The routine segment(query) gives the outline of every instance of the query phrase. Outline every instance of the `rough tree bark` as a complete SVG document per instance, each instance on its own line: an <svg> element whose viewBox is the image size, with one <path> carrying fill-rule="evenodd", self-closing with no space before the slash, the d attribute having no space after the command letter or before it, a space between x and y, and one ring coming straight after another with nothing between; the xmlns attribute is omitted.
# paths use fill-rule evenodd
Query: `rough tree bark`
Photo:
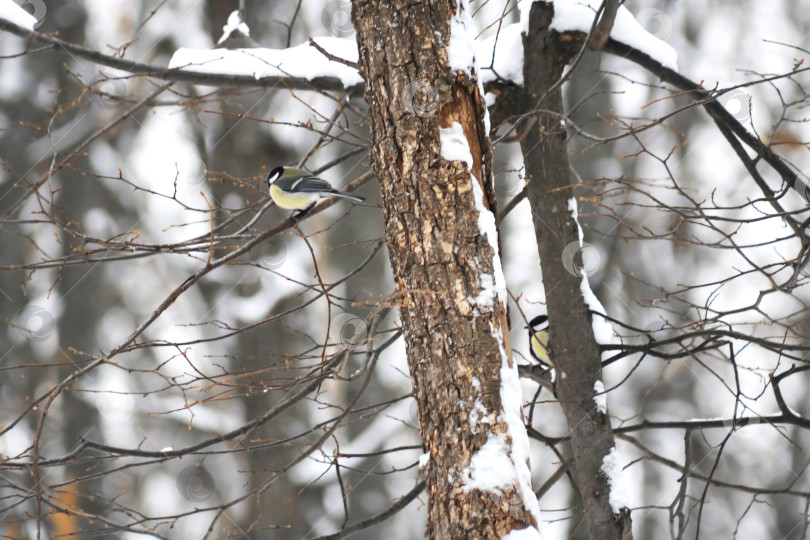
<svg viewBox="0 0 810 540"><path fill-rule="evenodd" d="M451 0L418 1L396 0L354 0L352 12L371 123L371 165L380 182L384 209L385 233L399 295L399 308L418 408L423 448L430 457L423 469L429 501L427 534L432 538L501 538L512 530L538 524L537 503L527 479L528 442L520 418L520 395L509 344L504 285L493 216L494 206L491 172L491 146L485 126L486 104L473 71L449 67L447 47L451 39L451 24L458 33L460 21L468 16L466 2ZM478 480L471 462L484 445L506 457L507 468L501 485L490 489L470 488ZM457 123L470 150L472 165L442 157L439 131Z"/></svg>
<svg viewBox="0 0 810 540"><path fill-rule="evenodd" d="M627 510L614 514L609 503L610 485L602 469L604 459L615 445L608 416L597 409L594 399L596 381L601 379L600 352L593 333L590 314L580 289L581 278L567 270L563 257L575 250L565 250L568 245L579 246L578 233L567 201L573 197L565 127L549 115L534 114L521 142L528 184L527 193L532 212L540 257L550 325L553 329L552 354L557 370L556 393L569 426L577 482L591 538L602 540L632 538L630 514ZM552 88L562 75L565 66L582 44L582 40L550 31L549 26L553 16L553 3L535 2L531 7L529 35L524 35L524 89L519 111L526 113L540 108L563 114L562 92Z"/></svg>

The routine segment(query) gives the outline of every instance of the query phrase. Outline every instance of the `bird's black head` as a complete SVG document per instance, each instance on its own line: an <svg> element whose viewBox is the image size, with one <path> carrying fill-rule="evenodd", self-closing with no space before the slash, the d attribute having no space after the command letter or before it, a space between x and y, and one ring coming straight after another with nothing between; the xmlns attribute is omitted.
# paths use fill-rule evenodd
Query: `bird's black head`
<svg viewBox="0 0 810 540"><path fill-rule="evenodd" d="M547 315L538 315L529 322L529 326L526 328L530 327L534 330L542 329L548 325L548 319Z"/></svg>
<svg viewBox="0 0 810 540"><path fill-rule="evenodd" d="M272 185L275 181L282 177L284 173L284 167L279 166L273 169L270 173L267 180L268 185Z"/></svg>

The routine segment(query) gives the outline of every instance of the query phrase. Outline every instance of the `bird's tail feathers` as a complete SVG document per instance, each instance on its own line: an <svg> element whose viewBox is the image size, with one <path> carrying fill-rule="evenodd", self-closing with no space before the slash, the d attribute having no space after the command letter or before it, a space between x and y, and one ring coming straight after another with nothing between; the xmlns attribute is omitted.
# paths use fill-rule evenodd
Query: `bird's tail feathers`
<svg viewBox="0 0 810 540"><path fill-rule="evenodd" d="M339 191L335 191L332 195L343 198L351 200L357 202L363 202L366 200L365 197L351 193L347 192Z"/></svg>

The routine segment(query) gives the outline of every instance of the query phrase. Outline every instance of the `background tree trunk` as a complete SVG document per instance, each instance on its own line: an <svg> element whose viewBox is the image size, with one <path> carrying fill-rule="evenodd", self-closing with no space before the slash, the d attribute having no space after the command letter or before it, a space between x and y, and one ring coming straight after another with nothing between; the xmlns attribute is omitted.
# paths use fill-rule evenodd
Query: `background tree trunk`
<svg viewBox="0 0 810 540"><path fill-rule="evenodd" d="M486 444L502 444L513 470L527 466L520 448L528 445L522 424L507 425L508 416L520 419L519 404L504 412L502 375L513 368L508 334L503 277L496 239L483 234L479 223L493 217L494 201L491 185L491 146L485 127L486 105L476 79L462 70L455 71L448 66L451 17L468 17L464 1L457 9L455 0L417 4L401 1L354 2L352 11L371 122L371 165L380 181L385 215L385 233L399 295L399 307L418 407L423 449L431 455L425 469L429 502L428 535L433 538L500 538L512 530L536 524L539 518L526 509L538 508L531 488L507 478L504 488L485 491L469 488L471 458ZM461 126L472 156L472 167L442 157L439 133L457 122Z"/></svg>
<svg viewBox="0 0 810 540"><path fill-rule="evenodd" d="M582 278L571 270L583 265L565 257L578 255L581 250L575 223L568 202L573 197L565 127L558 118L537 113L521 142L528 185L527 194L531 207L540 258L550 324L553 329L552 354L557 370L556 393L569 427L577 482L590 532L590 538L602 540L632 538L630 512L613 513L609 500L610 484L602 470L604 459L615 446L609 418L596 408L594 384L602 378L600 352L594 336L589 312L580 289ZM529 112L539 108L563 114L562 94L559 88L552 88L562 75L565 66L582 41L562 43L549 28L553 15L553 5L536 1L532 6L528 36L524 35L524 72L525 90L521 111Z"/></svg>

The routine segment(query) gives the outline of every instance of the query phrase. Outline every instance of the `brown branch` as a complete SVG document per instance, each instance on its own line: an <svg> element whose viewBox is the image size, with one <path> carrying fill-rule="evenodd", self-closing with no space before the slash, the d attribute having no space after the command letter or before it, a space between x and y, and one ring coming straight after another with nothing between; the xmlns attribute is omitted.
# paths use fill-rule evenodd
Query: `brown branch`
<svg viewBox="0 0 810 540"><path fill-rule="evenodd" d="M213 205L209 202L204 192L200 191L200 195L202 196L209 208L210 216L211 231L210 236L210 244L208 256L206 263L209 267L211 263L211 259L214 249L214 241L215 237L214 228L214 209Z"/></svg>
<svg viewBox="0 0 810 540"><path fill-rule="evenodd" d="M315 42L311 37L309 40L309 45L313 47L328 59L335 62L345 65L354 69L359 69L359 64L355 62L352 62L334 55L333 55L324 49Z"/></svg>
<svg viewBox="0 0 810 540"><path fill-rule="evenodd" d="M616 15L623 0L604 0L603 5L603 13L592 33L591 40L589 46L590 50L597 51L602 50L609 38L614 24Z"/></svg>
<svg viewBox="0 0 810 540"><path fill-rule="evenodd" d="M364 521L346 528L336 533L316 538L315 540L338 540L349 536L357 532L371 527L388 519L406 507L419 496L426 486L425 481L420 481L414 488L386 510Z"/></svg>
<svg viewBox="0 0 810 540"><path fill-rule="evenodd" d="M690 91L690 98L697 100L709 99L704 106L707 112L720 124L724 125L775 170L789 187L795 189L806 201L810 202L810 187L805 180L800 180L797 175L783 159L773 152L771 148L752 134L716 100L723 93L711 92L705 89L698 83L663 65L643 52L618 41L611 39L606 44L604 50L627 59L643 67L658 77L664 82L670 83L682 90ZM806 71L810 68L795 69L794 74ZM782 75L774 78L783 78Z"/></svg>
<svg viewBox="0 0 810 540"><path fill-rule="evenodd" d="M197 72L186 69L176 68L170 69L132 61L107 55L94 50L67 42L52 35L32 32L0 18L0 29L27 39L32 42L51 45L62 49L66 52L92 62L136 74L145 75L163 80L205 85L265 88L276 88L282 79L286 88L301 90L346 91L352 94L361 94L363 90L362 84L346 88L340 79L333 77L318 77L312 80L296 77L285 77L277 76L257 78L247 75L235 75Z"/></svg>

